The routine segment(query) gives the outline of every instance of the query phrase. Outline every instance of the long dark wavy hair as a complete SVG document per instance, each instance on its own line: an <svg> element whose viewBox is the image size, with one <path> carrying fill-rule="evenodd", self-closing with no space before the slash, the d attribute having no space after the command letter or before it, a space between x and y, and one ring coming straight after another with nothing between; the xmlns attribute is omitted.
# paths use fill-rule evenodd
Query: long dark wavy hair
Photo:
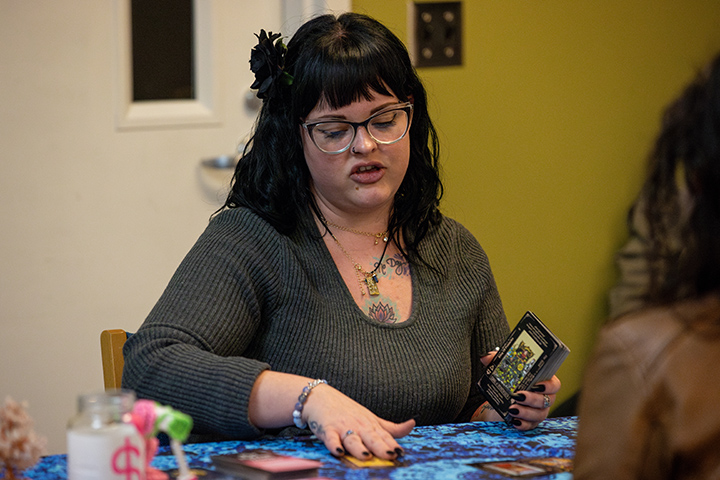
<svg viewBox="0 0 720 480"><path fill-rule="evenodd" d="M438 206L443 191L438 168L439 147L436 132L428 114L426 92L411 63L406 47L391 31L372 18L354 13L347 13L339 16L325 15L310 20L301 27L288 43L284 69L294 79L290 85L275 81L268 92L256 122L253 135L238 163L224 208L248 207L284 234L290 234L297 228L309 228L319 211L311 192L311 178L303 153L300 124L320 101L332 108L339 108L363 99L370 99L374 92L385 95L395 94L401 102L414 101L412 124L409 132L410 156L408 170L395 197L388 228L391 236L409 261L421 260L416 247L440 217Z"/></svg>
<svg viewBox="0 0 720 480"><path fill-rule="evenodd" d="M700 296L720 288L720 55L717 55L675 101L667 107L663 117L662 127L650 157L650 169L643 192L647 200L645 213L650 229L649 261L651 280L648 292L648 300L654 303L666 303L686 298Z"/></svg>

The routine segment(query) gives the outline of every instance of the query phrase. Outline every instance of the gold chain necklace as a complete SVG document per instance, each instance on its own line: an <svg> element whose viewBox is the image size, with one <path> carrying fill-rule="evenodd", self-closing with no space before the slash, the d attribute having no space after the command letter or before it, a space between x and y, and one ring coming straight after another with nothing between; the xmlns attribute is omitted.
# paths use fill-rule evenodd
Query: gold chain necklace
<svg viewBox="0 0 720 480"><path fill-rule="evenodd" d="M361 294L363 297L365 294L365 290L364 285L367 289L370 296L375 296L379 295L378 280L376 273L381 264L387 249L388 243L386 238L385 241L385 246L379 261L375 268L370 272L365 271L359 263L355 261L349 253L345 249L333 233L328 228L327 231L340 249L350 261L353 264L356 277L360 286Z"/></svg>
<svg viewBox="0 0 720 480"><path fill-rule="evenodd" d="M380 239L387 243L388 241L387 231L376 233L367 232L354 229L336 224L323 218L327 225L329 225L344 231L376 238L375 239L375 245L378 245Z"/></svg>

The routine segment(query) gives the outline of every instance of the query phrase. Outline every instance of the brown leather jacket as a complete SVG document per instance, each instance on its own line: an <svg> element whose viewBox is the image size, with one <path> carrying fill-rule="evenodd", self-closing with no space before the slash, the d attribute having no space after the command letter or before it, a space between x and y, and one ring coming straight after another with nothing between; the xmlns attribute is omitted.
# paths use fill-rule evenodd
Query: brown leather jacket
<svg viewBox="0 0 720 480"><path fill-rule="evenodd" d="M624 316L603 328L585 375L579 409L579 425L574 476L575 480L596 479L720 479L720 295L711 295L702 299L682 302L669 307L648 309Z"/></svg>

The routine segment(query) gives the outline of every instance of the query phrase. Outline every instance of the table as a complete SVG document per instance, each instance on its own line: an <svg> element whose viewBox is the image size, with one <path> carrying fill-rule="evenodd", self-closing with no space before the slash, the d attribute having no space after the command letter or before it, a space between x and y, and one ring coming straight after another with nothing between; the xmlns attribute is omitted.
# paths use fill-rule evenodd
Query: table
<svg viewBox="0 0 720 480"><path fill-rule="evenodd" d="M469 465L480 462L548 457L574 458L577 417L549 418L533 431L521 432L500 422L485 422L416 427L411 433L398 441L406 452L399 467L376 469L353 469L331 455L315 437L263 438L250 441L231 441L214 443L190 444L184 446L191 468L206 468L210 466L210 455L225 454L248 449L269 449L280 453L323 461L320 471L321 476L333 479L371 480L384 479L392 480L457 479L467 480L480 479L506 480L510 477L485 471ZM33 480L45 480L66 479L66 455L46 456L33 468L23 472L25 478ZM161 447L159 455L153 460L153 466L162 470L170 470L176 468L175 460L166 447ZM572 475L566 472L531 478L562 480L571 479Z"/></svg>

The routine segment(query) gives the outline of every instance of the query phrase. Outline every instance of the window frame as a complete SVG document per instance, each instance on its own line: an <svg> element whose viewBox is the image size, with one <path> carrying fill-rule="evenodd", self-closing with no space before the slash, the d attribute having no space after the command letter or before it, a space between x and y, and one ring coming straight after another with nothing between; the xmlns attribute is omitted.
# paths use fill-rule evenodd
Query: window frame
<svg viewBox="0 0 720 480"><path fill-rule="evenodd" d="M177 100L133 101L131 0L115 0L116 6L117 49L116 94L116 126L118 130L158 128L162 127L216 125L221 122L221 103L219 99L219 76L216 70L218 63L213 45L216 36L213 26L213 2L205 0L193 0L194 17L193 21L194 37L194 59L195 99Z"/></svg>

